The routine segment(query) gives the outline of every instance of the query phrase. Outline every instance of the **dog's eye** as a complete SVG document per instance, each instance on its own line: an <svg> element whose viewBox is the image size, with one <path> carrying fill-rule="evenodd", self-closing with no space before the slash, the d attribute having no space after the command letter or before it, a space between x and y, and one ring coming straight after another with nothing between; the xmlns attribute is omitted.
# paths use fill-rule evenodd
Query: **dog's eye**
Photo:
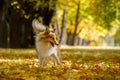
<svg viewBox="0 0 120 80"><path fill-rule="evenodd" d="M54 33L54 31L50 31L53 33Z"/></svg>
<svg viewBox="0 0 120 80"><path fill-rule="evenodd" d="M54 39L53 36L52 39Z"/></svg>

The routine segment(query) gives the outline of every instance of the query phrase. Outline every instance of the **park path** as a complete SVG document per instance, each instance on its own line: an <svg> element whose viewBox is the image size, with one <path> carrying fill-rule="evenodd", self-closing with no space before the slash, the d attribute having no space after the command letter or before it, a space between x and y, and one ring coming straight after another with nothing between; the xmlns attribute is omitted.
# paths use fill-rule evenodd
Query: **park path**
<svg viewBox="0 0 120 80"><path fill-rule="evenodd" d="M60 49L63 50L120 50L120 47L116 46L118 47L110 46L73 46L61 45Z"/></svg>

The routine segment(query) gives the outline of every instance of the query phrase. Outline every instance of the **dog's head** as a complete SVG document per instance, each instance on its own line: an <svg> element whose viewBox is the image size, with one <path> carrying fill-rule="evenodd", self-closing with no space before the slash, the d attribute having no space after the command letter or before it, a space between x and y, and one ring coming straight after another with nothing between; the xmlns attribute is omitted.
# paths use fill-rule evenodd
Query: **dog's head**
<svg viewBox="0 0 120 80"><path fill-rule="evenodd" d="M57 37L56 30L52 27L53 28L46 27L42 24L41 23L40 24L38 20L34 19L32 23L32 26L35 33L36 34L36 38L39 40L44 41L50 43L54 48L54 45L58 45L59 44L58 39L58 35Z"/></svg>

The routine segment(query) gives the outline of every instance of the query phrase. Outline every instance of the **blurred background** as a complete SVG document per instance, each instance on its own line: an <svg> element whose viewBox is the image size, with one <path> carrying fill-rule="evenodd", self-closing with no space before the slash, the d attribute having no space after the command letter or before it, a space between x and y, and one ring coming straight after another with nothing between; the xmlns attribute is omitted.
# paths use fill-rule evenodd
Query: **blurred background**
<svg viewBox="0 0 120 80"><path fill-rule="evenodd" d="M33 19L36 18L45 25L48 26L53 25L56 27L60 40L63 45L84 46L120 46L120 0L0 0L0 47L3 48L29 48L34 46L34 35L31 24Z"/></svg>

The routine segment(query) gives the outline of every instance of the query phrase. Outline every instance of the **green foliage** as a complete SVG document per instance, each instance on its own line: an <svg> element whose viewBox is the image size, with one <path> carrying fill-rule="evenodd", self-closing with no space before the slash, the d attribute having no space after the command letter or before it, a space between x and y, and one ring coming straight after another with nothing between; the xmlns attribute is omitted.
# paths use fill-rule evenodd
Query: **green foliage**
<svg viewBox="0 0 120 80"><path fill-rule="evenodd" d="M112 28L111 27L111 22L115 20L116 18L117 11L116 13L117 9L118 10L116 5L118 2L119 1L111 0L92 0L91 2L90 0L90 5L88 9L92 9L89 11L90 15L92 15L94 17L95 21L97 24L102 26L108 29Z"/></svg>
<svg viewBox="0 0 120 80"><path fill-rule="evenodd" d="M116 33L115 38L115 42L116 42L120 43L120 28L119 28Z"/></svg>
<svg viewBox="0 0 120 80"><path fill-rule="evenodd" d="M104 37L108 32L109 35L109 32L113 26L113 25L110 24L116 20L120 21L120 1L118 0L80 0L80 8L79 12L80 11L78 23L79 23L77 30L78 37L88 40L91 40L98 41L99 43L100 37ZM75 23L77 11L77 5L79 1L79 0L63 0L65 1L59 0L20 0L12 0L11 3L11 8L12 8L21 15L18 15L25 19L31 20L35 17L39 17L40 21L46 22L50 22L51 18L49 18L49 17L54 15L54 11L56 11L57 16L55 15L54 17L56 22L57 17L58 19L58 23L60 26L61 28L62 16L63 10L66 9L67 21L67 31L71 33L73 33L75 28ZM50 11L50 16L49 14Z"/></svg>
<svg viewBox="0 0 120 80"><path fill-rule="evenodd" d="M120 57L119 50L117 51L112 50L108 51L107 50L103 51L94 50L92 51L85 50L81 51L66 51L62 51L62 64L58 66L53 66L53 64L51 61L47 61L47 63L45 67L41 67L39 64L35 50L31 49L21 50L23 49L18 50L14 49L0 49L1 53L0 51L0 79L3 80L7 80L5 79L12 80L70 80L90 80L94 79L103 80L119 80L120 78Z"/></svg>
<svg viewBox="0 0 120 80"><path fill-rule="evenodd" d="M118 0L80 0L80 6L79 21L78 20L79 24L77 30L78 37L88 40L93 40L98 42L99 43L100 43L100 39L103 37L105 37L105 35L113 33L111 31L113 28L115 31L114 25L111 24L117 20L120 21L119 17L120 15L120 1ZM75 29L75 24L77 9L77 5L79 1L79 0L71 0L73 1L67 0L64 1L58 0L59 5L57 7L59 8L56 10L61 11L67 6L67 31L72 34L73 34L73 33ZM58 17L58 19L61 23L61 17ZM58 16L60 16L62 16L60 12L60 15L59 14L59 13L58 12ZM110 36L112 35L107 35ZM117 26L119 26L118 24ZM114 36L113 34L112 36Z"/></svg>

